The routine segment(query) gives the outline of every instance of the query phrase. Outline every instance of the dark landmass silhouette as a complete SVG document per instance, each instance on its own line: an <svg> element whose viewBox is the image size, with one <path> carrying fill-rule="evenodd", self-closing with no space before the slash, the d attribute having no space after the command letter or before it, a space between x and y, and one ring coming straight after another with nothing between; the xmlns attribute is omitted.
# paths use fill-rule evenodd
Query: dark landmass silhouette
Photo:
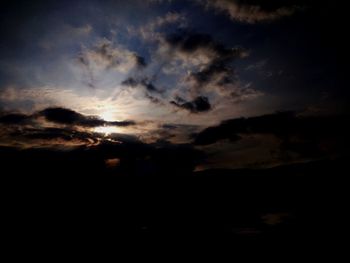
<svg viewBox="0 0 350 263"><path fill-rule="evenodd" d="M160 170L148 176L131 169L130 175L126 175L125 170L119 171L108 168L100 163L98 154L90 155L84 150L80 154L62 151L42 150L19 150L3 147L0 152L3 172L1 178L4 191L6 212L5 219L10 243L20 235L24 242L36 242L31 239L58 241L63 239L67 243L81 242L86 243L102 240L113 240L126 238L149 243L151 239L164 244L178 240L183 244L220 244L224 246L231 245L253 244L288 249L295 246L302 247L318 240L334 227L330 220L334 212L333 192L346 167L346 159L324 160L288 165L265 169L241 169L237 170L219 169L191 172L187 165L178 165L181 169Z"/></svg>

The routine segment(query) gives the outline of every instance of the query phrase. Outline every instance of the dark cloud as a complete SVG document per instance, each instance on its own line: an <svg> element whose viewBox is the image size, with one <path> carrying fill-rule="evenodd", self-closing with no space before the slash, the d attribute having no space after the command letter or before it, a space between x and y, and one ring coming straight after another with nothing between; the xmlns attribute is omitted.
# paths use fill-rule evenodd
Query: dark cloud
<svg viewBox="0 0 350 263"><path fill-rule="evenodd" d="M158 98L149 94L148 92L147 94L146 92L145 97L151 101L152 103L157 104L163 104L163 102Z"/></svg>
<svg viewBox="0 0 350 263"><path fill-rule="evenodd" d="M135 86L139 85L139 81L138 81L134 78L132 77L130 77L121 82L121 85L133 87L137 87Z"/></svg>
<svg viewBox="0 0 350 263"><path fill-rule="evenodd" d="M62 124L77 125L85 126L89 127L102 126L104 123L104 121L98 118L94 117L87 117L81 114L69 109L63 108L48 108L38 113L38 115L43 116L49 121Z"/></svg>
<svg viewBox="0 0 350 263"><path fill-rule="evenodd" d="M120 121L122 122L114 121L106 121L97 117L93 116L86 116L69 109L63 108L48 108L36 114L44 117L49 121L61 124L76 125L86 127L95 127L108 125L109 126L130 126L136 124L132 121Z"/></svg>
<svg viewBox="0 0 350 263"><path fill-rule="evenodd" d="M113 126L124 127L136 124L132 121L106 121L94 116L86 116L69 109L61 108L48 108L30 115L18 114L3 114L0 118L0 145L15 146L20 148L41 147L45 146L50 147L66 148L82 146L89 146L99 144L101 140L106 140L106 134L102 134L98 132L92 132L89 128L93 128L103 126ZM117 144L124 142L130 143L131 141L140 142L135 136L119 134L111 134L108 138ZM49 127L53 124L48 125L47 121L58 125L55 127Z"/></svg>
<svg viewBox="0 0 350 263"><path fill-rule="evenodd" d="M160 124L154 129L147 134L147 140L155 142L166 142L178 144L181 143L186 143L190 141L191 141L191 136L192 134L201 130L200 126L196 125L178 124L169 123L167 124Z"/></svg>
<svg viewBox="0 0 350 263"><path fill-rule="evenodd" d="M24 124L30 122L31 118L32 117L24 114L16 113L11 113L13 114L8 114L0 115L0 123L3 124Z"/></svg>
<svg viewBox="0 0 350 263"><path fill-rule="evenodd" d="M287 126L284 125L294 118L294 113L281 113L261 117L247 118L234 119L222 122L220 125L212 127L208 127L198 134L196 136L195 140L195 144L204 145L213 143L219 140L228 139L233 140L237 140L240 138L238 134L246 133L250 132L255 133L262 133L264 128L266 132L276 132L275 129L278 128L283 129Z"/></svg>
<svg viewBox="0 0 350 263"><path fill-rule="evenodd" d="M30 115L21 114L17 113L8 114L4 114L0 116L0 124L15 125L20 125L32 123L33 124L40 117L44 117L48 121L53 122L59 124L69 125L73 126L73 125L85 127L112 126L117 126L124 127L128 126L135 125L135 121L106 121L98 117L94 116L86 116L70 109L58 107L54 108L48 108Z"/></svg>
<svg viewBox="0 0 350 263"><path fill-rule="evenodd" d="M221 59L230 59L234 58L239 57L242 51L241 49L234 48L230 49L226 47L220 43L216 42L211 36L207 34L203 34L189 31L180 31L174 34L168 35L165 39L166 43L175 48L183 52L190 54L200 49L207 49L206 52L211 51L215 53Z"/></svg>
<svg viewBox="0 0 350 263"><path fill-rule="evenodd" d="M105 121L105 125L116 126L123 127L132 126L136 124L135 121L129 120L125 121Z"/></svg>
<svg viewBox="0 0 350 263"><path fill-rule="evenodd" d="M310 158L318 158L343 155L346 150L346 145L350 145L348 136L349 130L346 124L350 118L348 115L331 116L309 116L299 115L293 112L284 112L256 117L235 119L222 122L220 125L207 128L195 135L194 145L209 145L221 140L230 140L234 142L251 135L272 135L280 141L279 146L279 158L289 158L289 153L297 153L299 157Z"/></svg>
<svg viewBox="0 0 350 263"><path fill-rule="evenodd" d="M177 97L175 101L171 101L171 105L172 104L180 108L186 109L192 113L197 113L209 111L211 108L211 106L207 97L202 96L198 96L198 97L191 101L186 101L179 97Z"/></svg>
<svg viewBox="0 0 350 263"><path fill-rule="evenodd" d="M160 92L154 85L154 84L148 81L143 80L142 83L142 84L146 89L147 91L152 92Z"/></svg>
<svg viewBox="0 0 350 263"><path fill-rule="evenodd" d="M145 60L142 56L136 55L135 54L136 65L140 68L146 67L147 65L147 64Z"/></svg>
<svg viewBox="0 0 350 263"><path fill-rule="evenodd" d="M219 76L219 81L218 79L217 83L220 87L226 84L234 83L237 79L237 77L233 68L232 67L227 65L228 61L217 59L219 60L215 60L210 64L206 67L200 71L196 72L190 74L189 79L195 80L198 86L209 84L215 77Z"/></svg>
<svg viewBox="0 0 350 263"><path fill-rule="evenodd" d="M28 127L16 127L8 128L4 134L4 132L0 134L0 142L10 145L21 143L20 144L26 147L36 147L44 145L48 147L59 147L68 149L72 146L87 146L112 143L111 145L127 144L128 145L143 145L142 141L136 136L127 134L113 133L107 136L101 134L97 132L85 131L78 130L73 127L54 128L50 127L40 127L37 124L36 127L26 126Z"/></svg>
<svg viewBox="0 0 350 263"><path fill-rule="evenodd" d="M40 141L47 144L55 144L55 141L62 140L62 141L71 142L76 141L74 142L79 142L82 144L86 144L97 143L97 135L89 132L84 132L71 129L67 128L24 128L26 129L15 130L9 133L9 135L11 138L19 140L24 139L28 142L31 140L35 140Z"/></svg>
<svg viewBox="0 0 350 263"><path fill-rule="evenodd" d="M192 83L192 88L199 90L205 86L229 88L230 84L234 84L237 80L236 72L233 66L233 62L238 58L241 58L247 55L247 51L241 48L228 48L213 39L210 35L187 31L182 31L175 34L170 35L166 37L166 43L173 49L183 54L187 57L193 56L193 59L197 59L197 57L206 57L208 61L199 67L191 72L187 78L187 82Z"/></svg>
<svg viewBox="0 0 350 263"><path fill-rule="evenodd" d="M152 82L152 80L146 77L140 78L139 78L130 77L121 82L121 85L131 87L135 87L139 86L143 88L147 91L151 93L162 93L162 91L157 88Z"/></svg>

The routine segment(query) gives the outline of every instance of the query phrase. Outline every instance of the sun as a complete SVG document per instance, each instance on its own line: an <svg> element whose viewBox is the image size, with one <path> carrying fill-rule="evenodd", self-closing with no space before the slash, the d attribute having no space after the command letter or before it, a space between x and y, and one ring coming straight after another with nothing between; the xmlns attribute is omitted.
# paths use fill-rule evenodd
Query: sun
<svg viewBox="0 0 350 263"><path fill-rule="evenodd" d="M95 132L104 134L104 136L107 136L113 133L117 133L118 132L118 128L114 126L102 126L94 128L94 130Z"/></svg>
<svg viewBox="0 0 350 263"><path fill-rule="evenodd" d="M115 119L114 113L111 111L105 111L101 113L100 112L99 117L106 121L114 121Z"/></svg>

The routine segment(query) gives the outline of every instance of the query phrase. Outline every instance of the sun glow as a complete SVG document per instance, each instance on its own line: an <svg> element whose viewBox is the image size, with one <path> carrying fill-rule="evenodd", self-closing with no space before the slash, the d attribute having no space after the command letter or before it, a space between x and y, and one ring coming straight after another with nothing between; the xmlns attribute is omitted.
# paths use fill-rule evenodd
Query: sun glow
<svg viewBox="0 0 350 263"><path fill-rule="evenodd" d="M94 130L95 132L104 134L104 136L107 136L113 133L117 133L118 131L118 127L112 126L100 126L102 127L98 127L94 128Z"/></svg>
<svg viewBox="0 0 350 263"><path fill-rule="evenodd" d="M103 113L99 114L100 118L101 118L106 121L114 121L115 119L114 113L110 111L104 111L106 112L101 112Z"/></svg>

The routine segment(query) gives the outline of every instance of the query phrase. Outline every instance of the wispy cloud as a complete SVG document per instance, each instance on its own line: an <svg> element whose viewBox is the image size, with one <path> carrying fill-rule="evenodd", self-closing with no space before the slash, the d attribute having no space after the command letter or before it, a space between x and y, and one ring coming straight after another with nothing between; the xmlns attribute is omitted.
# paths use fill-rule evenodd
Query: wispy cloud
<svg viewBox="0 0 350 263"><path fill-rule="evenodd" d="M300 7L295 5L291 6L282 6L271 9L264 8L264 3L258 4L254 3L250 4L244 1L236 0L207 0L202 2L209 8L213 8L217 10L225 13L233 20L245 23L250 23L250 24L262 22L267 22L276 20L293 15Z"/></svg>
<svg viewBox="0 0 350 263"><path fill-rule="evenodd" d="M97 68L111 69L123 72L127 72L134 67L139 66L137 67L143 66L146 64L143 58L131 51L126 48L117 45L111 41L107 39L102 39L92 48L83 50L81 56L83 57Z"/></svg>

